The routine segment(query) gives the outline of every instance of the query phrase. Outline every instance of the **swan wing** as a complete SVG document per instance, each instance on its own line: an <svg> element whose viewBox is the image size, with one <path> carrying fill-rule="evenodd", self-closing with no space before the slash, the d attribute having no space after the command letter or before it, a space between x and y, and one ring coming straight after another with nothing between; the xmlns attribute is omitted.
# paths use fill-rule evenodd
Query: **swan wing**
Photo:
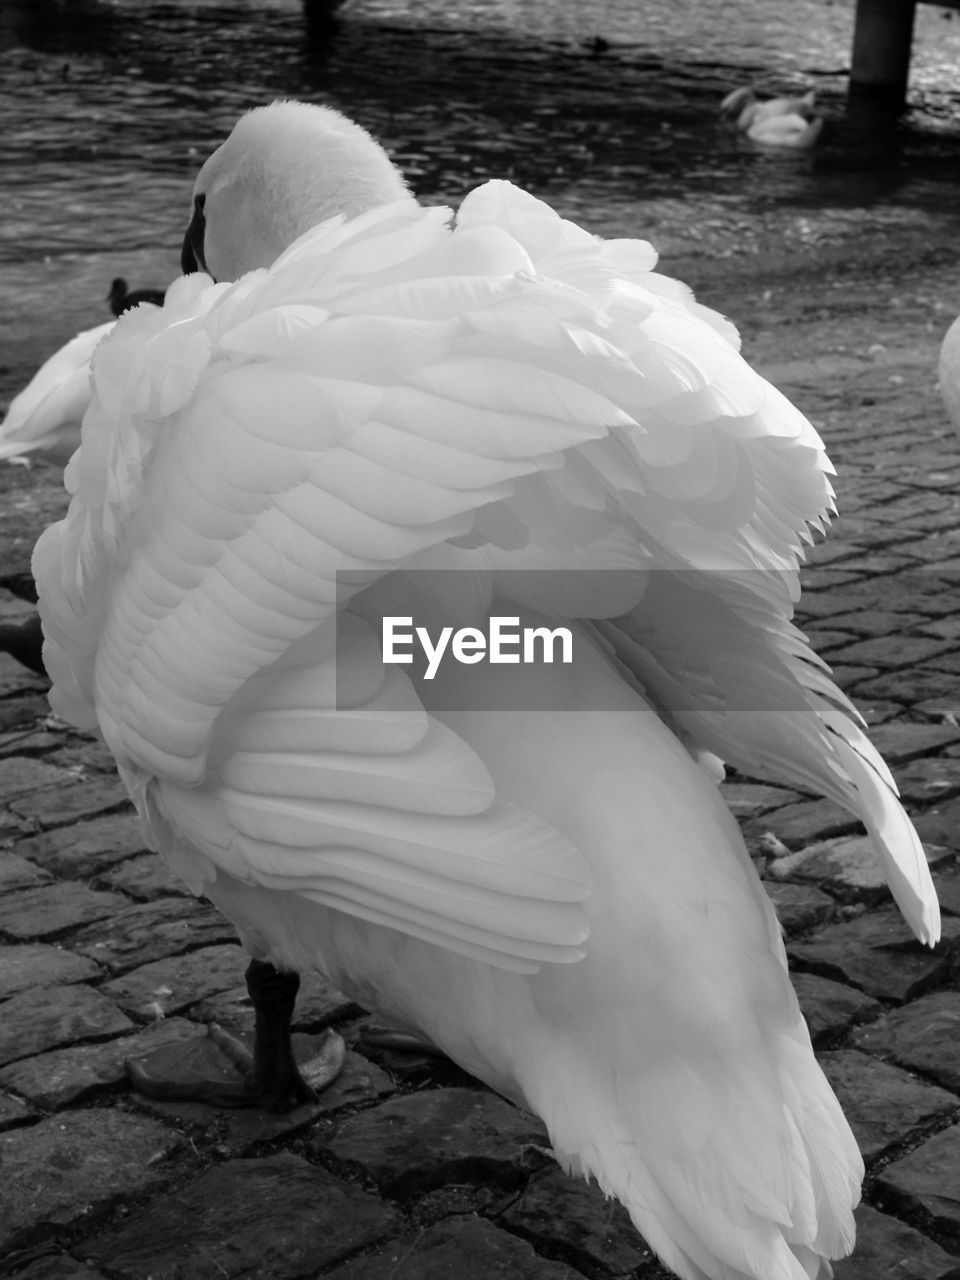
<svg viewBox="0 0 960 1280"><path fill-rule="evenodd" d="M56 709L75 723L100 727L160 844L184 838L216 867L263 884L281 882L336 906L512 968L582 955L588 874L577 850L545 821L501 806L485 768L463 741L427 716L405 676L386 681L363 602L399 571L420 567L479 567L488 605L502 570L626 568L613 592L597 591L595 573L574 575L560 606L544 599L536 572L504 590L523 607L598 620L609 644L696 747L751 762L767 753L763 716L725 717L757 677L736 655L749 642L777 673L765 696L774 702L787 687L806 709L807 746L796 747L784 716L773 730L782 773L793 781L799 772L867 817L901 876L900 903L933 934L935 903L893 789L844 702L790 623L801 545L830 509L829 465L811 425L740 359L734 327L696 302L685 287L655 274L653 249L638 241L601 242L507 183L489 183L466 199L452 233L448 211L404 204L322 224L293 244L272 267L223 286L196 275L176 283L162 312L129 312L98 351L82 446L65 479L75 498L65 521L43 536L35 557ZM673 632L698 628L701 609L727 627L726 665L709 644L674 649ZM345 688L336 635L353 628L352 652L368 656ZM374 806L389 813L391 835L366 821ZM670 706L676 684L694 706Z"/></svg>
<svg viewBox="0 0 960 1280"><path fill-rule="evenodd" d="M627 375L618 361L603 366L599 388L636 422L569 450L563 469L521 479L511 499L510 515L523 520L544 567L574 563L564 533L602 512L601 533L578 546L576 563L598 569L647 568L642 597L616 620L586 596L568 606L599 620L595 624L693 754L711 753L747 772L827 795L858 816L872 836L896 900L916 936L931 944L940 936L937 899L920 841L900 803L890 772L862 730L862 720L792 620L803 550L834 512L830 464L816 431L796 408L740 358L738 334L728 322L695 302L689 289L655 274L653 250L637 241L598 241L545 206L504 183L490 183L466 199L458 225L507 227L530 254L538 272L585 292L604 308L611 322L605 337L633 366ZM498 564L527 567L534 561L529 544L518 553L499 552Z"/></svg>
<svg viewBox="0 0 960 1280"><path fill-rule="evenodd" d="M546 821L497 801L487 769L461 739L424 713L405 675L385 679L376 636L352 605L353 599L425 551L470 533L477 510L505 498L520 475L560 464L562 452L628 418L592 386L591 365L612 358L601 340L588 336L603 320L585 298L554 299L516 243L498 230L452 239L446 210L423 211L407 202L346 223L336 219L295 244L274 266L227 286L193 275L173 285L163 311L129 311L97 353L82 445L65 478L74 498L65 521L46 532L35 553L55 706L69 720L101 730L157 843L175 859L184 842L206 859L199 877L222 870L266 886L284 885L328 904L508 967L532 970L545 960L574 960L582 956L589 877L581 853ZM524 318L556 328L567 313L586 323L582 354L571 370L567 352L518 341ZM336 659L346 633L353 667Z"/></svg>

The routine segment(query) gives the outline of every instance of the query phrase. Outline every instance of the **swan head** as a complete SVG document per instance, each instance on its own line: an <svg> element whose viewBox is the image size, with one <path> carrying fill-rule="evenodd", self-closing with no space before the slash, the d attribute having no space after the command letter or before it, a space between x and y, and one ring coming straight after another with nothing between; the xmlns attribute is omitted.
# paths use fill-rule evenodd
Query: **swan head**
<svg viewBox="0 0 960 1280"><path fill-rule="evenodd" d="M219 281L231 281L250 270L271 265L283 250L311 227L337 214L352 216L393 201L413 198L405 181L382 147L360 126L332 108L291 101L279 101L243 115L225 142L205 161L195 182L191 220L184 241L181 263L184 273L203 269Z"/></svg>

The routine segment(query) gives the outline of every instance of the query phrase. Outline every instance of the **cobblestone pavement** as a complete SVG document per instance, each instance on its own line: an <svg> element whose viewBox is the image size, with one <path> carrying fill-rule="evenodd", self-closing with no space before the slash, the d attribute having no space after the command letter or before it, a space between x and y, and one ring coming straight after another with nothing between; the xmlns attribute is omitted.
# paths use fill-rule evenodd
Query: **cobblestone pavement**
<svg viewBox="0 0 960 1280"><path fill-rule="evenodd" d="M45 683L0 659L0 1210L0 1270L24 1280L212 1280L223 1277L324 1277L333 1280L565 1280L664 1276L618 1207L556 1169L539 1125L442 1061L356 1051L362 1012L315 981L302 992L296 1027L306 1038L335 1023L351 1045L344 1074L316 1105L280 1117L146 1102L125 1087L123 1059L191 1033L208 1020L249 1028L241 952L230 927L210 907L191 898L143 848L136 824L104 748L47 720ZM748 779L732 778L725 788L784 923L797 990L819 1053L861 1144L868 1168L857 1253L837 1268L838 1280L941 1280L960 1274L960 697L960 444L949 431L934 386L938 339L960 302L960 270L950 257L918 254L851 278L735 264L700 280L701 295L744 322L746 353L802 405L824 434L838 468L841 518L808 569L801 621L870 720L874 739L892 765L935 867L944 913L944 941L932 953L910 941L855 824L832 804ZM55 467L2 473L0 617L25 615L29 548L41 526L63 508Z"/></svg>

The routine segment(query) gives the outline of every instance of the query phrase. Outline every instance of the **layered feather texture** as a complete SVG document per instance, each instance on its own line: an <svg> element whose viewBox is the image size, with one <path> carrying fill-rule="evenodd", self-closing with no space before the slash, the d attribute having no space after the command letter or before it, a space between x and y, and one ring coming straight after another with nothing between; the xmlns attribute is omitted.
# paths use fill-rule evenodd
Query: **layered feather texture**
<svg viewBox="0 0 960 1280"><path fill-rule="evenodd" d="M815 1060L788 978L776 922L736 828L698 760L714 754L838 798L868 823L905 916L927 942L937 937L937 907L924 858L891 781L844 699L791 623L801 546L831 511L830 467L811 425L740 358L734 328L654 270L655 254L639 241L599 241L510 184L492 182L468 196L456 217L403 200L308 230L270 267L224 285L193 275L172 286L162 312L126 314L98 351L82 447L67 473L71 511L39 541L35 558L56 711L104 734L155 844L183 876L222 906L253 953L293 967L318 967L359 999L426 1033L463 1065L544 1117L560 1159L619 1197L660 1255L689 1280L796 1280L830 1274L826 1259L848 1251L862 1165L847 1126ZM435 681L381 661L378 619L415 596L473 626L496 614L572 626L581 661L574 666L486 667L458 704L459 669L449 663Z"/></svg>

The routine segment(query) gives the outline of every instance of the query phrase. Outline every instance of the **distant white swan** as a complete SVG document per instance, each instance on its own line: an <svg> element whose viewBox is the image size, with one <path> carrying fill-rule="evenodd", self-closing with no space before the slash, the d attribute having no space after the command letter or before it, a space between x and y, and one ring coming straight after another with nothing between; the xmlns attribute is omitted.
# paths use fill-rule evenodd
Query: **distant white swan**
<svg viewBox="0 0 960 1280"><path fill-rule="evenodd" d="M90 360L95 348L114 325L112 321L79 333L46 361L23 390L13 398L0 425L0 460L25 463L32 452L60 446L71 452L79 439L80 422L90 402Z"/></svg>
<svg viewBox="0 0 960 1280"><path fill-rule="evenodd" d="M543 1118L559 1161L619 1198L653 1248L685 1280L823 1280L851 1246L863 1162L816 1058L789 980L777 918L706 766L717 759L835 798L867 823L900 909L924 942L939 936L938 907L921 845L856 714L791 621L802 547L832 511L831 469L812 425L740 358L735 328L654 269L656 253L642 240L599 240L508 182L487 182L451 211L417 206L379 145L331 109L284 102L247 114L199 172L183 260L208 271L173 283L164 308L126 313L95 354L93 402L65 482L74 496L66 519L44 532L34 558L56 712L106 739L155 848L235 923L259 973L316 968L360 1002L433 1041L466 1069ZM468 665L476 638L429 681L422 666L384 663L380 619L417 613L435 640L444 619L487 636L498 617L572 632L576 661ZM252 1098L303 1097L288 1049L290 992L282 1009L260 994Z"/></svg>
<svg viewBox="0 0 960 1280"><path fill-rule="evenodd" d="M721 115L733 120L738 129L760 145L801 149L813 146L823 128L823 119L816 114L814 89L801 96L786 96L760 100L752 88L742 87L727 95L721 104Z"/></svg>
<svg viewBox="0 0 960 1280"><path fill-rule="evenodd" d="M25 464L33 452L57 449L68 456L79 442L80 424L91 398L90 365L92 354L101 340L113 327L112 321L79 333L45 361L26 387L13 398L0 425L0 459ZM163 291L152 289L128 290L126 280L117 277L112 283L107 300L115 316L143 302L158 306L163 304Z"/></svg>

